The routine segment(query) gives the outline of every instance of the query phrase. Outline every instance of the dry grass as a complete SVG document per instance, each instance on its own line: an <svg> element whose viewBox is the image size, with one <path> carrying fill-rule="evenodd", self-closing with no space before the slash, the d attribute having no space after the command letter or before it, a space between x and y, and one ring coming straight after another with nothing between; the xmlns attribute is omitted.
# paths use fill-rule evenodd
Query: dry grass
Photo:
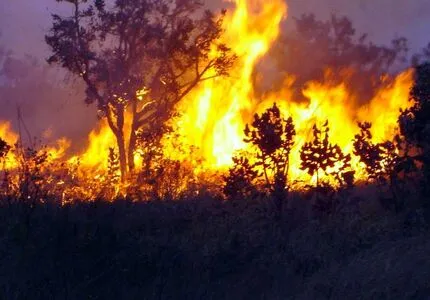
<svg viewBox="0 0 430 300"><path fill-rule="evenodd" d="M286 211L282 221L276 220L270 199L261 199L231 202L206 197L175 202L132 203L127 201L83 203L76 203L63 207L47 204L32 207L22 204L3 205L0 210L0 293L2 299L402 299L424 299L429 296L430 245L428 227L423 215L413 210L400 213L382 213L364 216L341 215L322 221L305 221L305 214L298 209Z"/></svg>

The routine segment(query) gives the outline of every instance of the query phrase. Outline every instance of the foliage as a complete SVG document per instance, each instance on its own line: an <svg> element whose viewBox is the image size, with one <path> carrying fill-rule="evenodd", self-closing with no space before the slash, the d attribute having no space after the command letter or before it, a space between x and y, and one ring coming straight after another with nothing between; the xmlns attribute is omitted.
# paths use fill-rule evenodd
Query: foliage
<svg viewBox="0 0 430 300"><path fill-rule="evenodd" d="M200 161L195 152L193 147L185 147L180 142L179 135L173 133L169 127L163 126L163 134L170 134L170 139L176 154L187 159L181 160L169 158L164 156L163 144L158 137L158 132L153 132L149 133L143 132L139 132L139 142L137 147L142 163L140 170L137 173L133 183L130 187L128 193L134 199L138 201L145 200L178 199L188 194L192 195L197 192L200 184L197 173L195 172L194 168Z"/></svg>
<svg viewBox="0 0 430 300"><path fill-rule="evenodd" d="M327 120L319 130L315 124L313 127L313 140L304 144L300 152L301 162L301 169L305 171L311 176L316 176L316 186L312 190L315 197L312 208L319 218L326 215L330 215L335 212L341 200L337 196L341 195L337 192L334 183L329 181L332 178L336 179L339 190L348 189L353 186L354 178L354 172L351 168L351 158L349 154L345 155L337 144L331 144L329 140L329 125ZM324 174L325 179L321 180Z"/></svg>
<svg viewBox="0 0 430 300"><path fill-rule="evenodd" d="M400 117L399 122L401 133L410 141L414 143L424 151L428 146L428 142L430 134L429 118L430 106L430 63L425 63L416 67L414 86L412 88L410 94L410 98L413 104L410 108L403 111Z"/></svg>
<svg viewBox="0 0 430 300"><path fill-rule="evenodd" d="M352 185L354 172L350 170L351 168L351 155L345 155L337 144L331 144L329 140L329 125L327 120L319 130L315 124L313 127L313 140L304 144L300 152L301 160L301 169L306 171L311 176L316 175L316 187L319 188L320 184L321 175L331 176L335 178L340 185Z"/></svg>
<svg viewBox="0 0 430 300"><path fill-rule="evenodd" d="M255 165L251 164L248 158L239 156L233 158L233 167L229 169L229 172L227 176L224 176L224 187L223 192L227 197L231 199L235 199L250 198L256 192L255 183L256 185L256 180L261 174L255 169Z"/></svg>
<svg viewBox="0 0 430 300"><path fill-rule="evenodd" d="M293 146L296 133L292 118L283 119L280 111L275 102L272 107L269 108L260 116L256 113L251 127L247 124L244 131L245 135L244 141L254 146L257 152L255 157L250 160L245 157L238 157L234 158L234 165L229 171L229 175L224 178L225 183L224 190L224 194L230 198L245 197L255 194L257 182L262 176L265 183L265 187L273 196L277 210L280 217L283 207L283 203L287 195L289 189L288 176L290 164L290 154Z"/></svg>
<svg viewBox="0 0 430 300"><path fill-rule="evenodd" d="M280 111L275 102L272 107L268 109L260 116L257 114L254 115L254 120L250 128L247 123L244 132L246 137L244 141L253 145L257 148L258 153L256 159L255 167L262 168L267 186L274 186L277 182L272 182L285 177L284 187L287 181L288 174L290 163L289 161L291 150L294 144L294 138L296 134L294 125L291 117L285 120L281 116ZM273 176L272 181L269 175Z"/></svg>
<svg viewBox="0 0 430 300"><path fill-rule="evenodd" d="M0 162L6 158L6 156L10 150L12 148L4 140L0 138Z"/></svg>
<svg viewBox="0 0 430 300"><path fill-rule="evenodd" d="M385 184L389 180L389 176L394 176L396 166L399 161L399 157L396 152L396 148L393 142L387 141L376 144L372 142L371 123L365 122L361 123L357 123L360 129L360 133L355 136L354 143L354 155L360 158L360 162L364 164L366 169L369 181L375 181L381 184Z"/></svg>
<svg viewBox="0 0 430 300"><path fill-rule="evenodd" d="M395 69L399 63L405 63L408 51L408 41L403 37L395 38L389 46L378 45L370 41L367 34L359 34L349 18L341 15L332 14L327 20L318 20L314 14L305 14L293 20L295 29L282 35L274 50L273 56L277 57L277 65L280 71L297 75L295 83L298 87L302 86L307 82L315 80L323 80L327 70L331 70L332 79L347 85L349 91L354 92L365 99L371 99L372 93L377 90L380 80L380 76Z"/></svg>
<svg viewBox="0 0 430 300"><path fill-rule="evenodd" d="M404 198L406 195L400 184L406 185L408 176L415 168L414 162L410 159L409 150L399 135L393 142L389 141L378 143L372 142L371 123L365 122L363 123L358 123L361 132L355 136L354 145L354 154L359 158L361 163L365 165L368 181L378 184L380 188L388 187L389 191L381 191L380 200L383 207L391 210L400 211L404 203ZM391 193L391 197L387 196Z"/></svg>
<svg viewBox="0 0 430 300"><path fill-rule="evenodd" d="M61 0L57 2L68 2L73 8L73 15L65 17L54 14L52 29L45 38L53 53L48 62L58 63L73 74L80 76L87 86L86 95L86 103L96 102L101 115L106 118L117 140L122 178L123 180L128 167L131 172L134 168L134 153L136 149L138 130L158 130L173 114L174 106L194 88L199 82L226 75L235 58L228 47L220 41L224 13L218 18L212 12L203 9L202 3L197 0L157 0L115 1L113 6L105 5L105 1L99 0L90 3L86 0ZM131 120L131 133L126 142L125 134L125 117Z"/></svg>
<svg viewBox="0 0 430 300"><path fill-rule="evenodd" d="M406 167L413 166L419 166L422 175L421 192L426 195L430 194L429 184L430 180L430 107L430 63L426 62L416 66L415 71L415 78L414 85L410 92L410 100L413 102L411 107L401 112L399 119L399 124L401 133L404 138L404 143L411 154L408 155L408 159ZM423 204L428 208L430 205L428 201Z"/></svg>

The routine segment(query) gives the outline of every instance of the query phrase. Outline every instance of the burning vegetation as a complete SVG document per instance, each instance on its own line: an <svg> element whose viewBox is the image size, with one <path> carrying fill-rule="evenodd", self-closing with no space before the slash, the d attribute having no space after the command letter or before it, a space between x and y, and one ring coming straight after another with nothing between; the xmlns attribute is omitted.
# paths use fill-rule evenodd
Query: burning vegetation
<svg viewBox="0 0 430 300"><path fill-rule="evenodd" d="M0 124L0 160L2 168L2 192L5 197L32 198L35 202L61 198L61 203L82 200L129 198L135 200L174 199L206 192L223 195L230 199L272 194L280 210L289 192L311 190L318 201L341 197L345 191L363 183L377 183L388 188L396 199L400 188L398 182L412 176L416 182L421 171L427 164L422 155L425 146L410 140L409 125L421 112L421 88L416 86L410 102L410 92L414 84L414 71L410 69L391 75L390 68L403 59L407 50L406 39L395 39L391 47L377 46L367 41L366 36L357 37L350 20L334 16L326 22L317 21L311 14L296 20L296 32L289 35L280 31L282 22L288 15L285 1L254 1L236 0L230 9L217 14L207 11L199 0L117 1L113 4L75 0L61 2L74 8L71 16L53 15L53 25L45 40L52 50L49 63L59 65L79 78L86 87L86 103L98 105L100 125L89 134L87 150L72 154L68 149L72 142L61 138L53 147L41 147L23 142L22 131L14 133L7 121Z"/></svg>
<svg viewBox="0 0 430 300"><path fill-rule="evenodd" d="M292 31L283 30L288 8L285 0L243 0L225 1L226 10L210 13L199 0L52 0L62 7L71 8L69 15L54 15L46 40L50 49L49 70L55 65L85 91L85 102L97 108L98 124L89 134L83 147L78 139L57 138L55 127L46 129L41 137L52 139L47 144L32 136L31 127L18 107L18 122L0 121L0 299L404 299L425 299L429 298L430 238L430 46L408 63L408 42L398 37L388 46L376 45L356 32L349 18L334 15L322 22L313 15L304 15L292 21L295 27ZM30 72L0 48L1 76L7 83L0 86L0 96L12 100L35 94L43 100L51 86L47 63L41 72ZM85 117L73 111L69 122L84 122ZM52 98L62 95L60 87Z"/></svg>

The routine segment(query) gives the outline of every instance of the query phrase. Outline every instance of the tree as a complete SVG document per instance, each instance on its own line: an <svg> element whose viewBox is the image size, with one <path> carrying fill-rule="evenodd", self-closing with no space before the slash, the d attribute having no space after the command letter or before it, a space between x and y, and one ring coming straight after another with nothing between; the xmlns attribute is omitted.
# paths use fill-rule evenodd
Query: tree
<svg viewBox="0 0 430 300"><path fill-rule="evenodd" d="M207 10L203 10L203 4L198 0L116 0L111 8L102 0L56 0L60 2L66 2L73 7L73 15L64 17L54 14L52 27L45 39L53 53L48 60L51 63L58 63L73 74L80 76L86 85L86 103L96 103L101 116L106 118L110 128L116 137L122 178L135 168L133 159L139 132L157 130L172 116L175 104L185 97L199 82L226 75L235 58L228 47L220 41L224 10L219 17ZM125 121L128 117L131 123L128 129Z"/></svg>
<svg viewBox="0 0 430 300"><path fill-rule="evenodd" d="M291 117L285 120L281 116L280 111L275 102L272 107L268 109L260 116L257 114L254 115L254 120L250 127L247 123L244 132L246 137L244 141L255 146L258 152L255 166L262 169L267 186L274 186L279 185L285 188L287 182L290 163L290 154L294 143L294 139L296 134L294 125ZM272 180L269 175L273 176Z"/></svg>
<svg viewBox="0 0 430 300"><path fill-rule="evenodd" d="M332 183L327 180L321 180L322 175L336 179L342 191L347 190L353 186L354 176L354 171L351 170L351 155L345 155L337 144L331 144L329 140L329 125L327 120L319 130L315 124L313 127L313 140L304 144L300 152L301 162L301 169L307 172L311 176L316 175L316 185L314 191L316 198L312 208L321 216L325 214L330 214L335 211L336 205L340 204L335 197L338 194Z"/></svg>
<svg viewBox="0 0 430 300"><path fill-rule="evenodd" d="M354 154L359 158L361 163L365 166L366 172L370 181L377 183L380 188L387 186L393 198L388 198L385 196L386 192L381 195L380 199L383 206L388 209L393 209L398 212L403 207L405 195L397 195L403 192L399 184L401 182L406 183L407 175L415 170L415 164L409 153L408 147L400 136L396 136L394 141L386 141L379 143L372 142L371 123L365 122L358 124L361 132L355 136L354 143ZM401 171L402 173L403 180L399 180Z"/></svg>
<svg viewBox="0 0 430 300"><path fill-rule="evenodd" d="M410 92L410 99L413 104L410 108L403 111L400 117L399 122L401 133L422 150L428 149L429 145L428 141L430 136L430 119L429 115L430 111L430 63L425 63L416 67L415 78L414 84Z"/></svg>
<svg viewBox="0 0 430 300"><path fill-rule="evenodd" d="M415 81L410 93L410 99L413 103L411 107L401 112L399 119L399 125L402 136L404 136L407 143L413 146L415 154L409 157L416 163L422 166L422 170L426 183L423 184L425 193L429 193L428 183L430 179L430 106L430 63L428 62L416 66L415 77Z"/></svg>
<svg viewBox="0 0 430 300"><path fill-rule="evenodd" d="M0 139L0 163L6 157L8 153L11 148L1 137Z"/></svg>
<svg viewBox="0 0 430 300"><path fill-rule="evenodd" d="M345 155L337 144L331 144L329 141L329 125L327 120L319 130L315 124L313 127L313 140L304 144L300 152L301 162L301 169L307 172L310 176L316 175L316 187L319 188L321 183L321 175L332 176L342 185L344 184L351 185L353 181L353 171L350 171L351 166L350 164L351 158L350 154Z"/></svg>
<svg viewBox="0 0 430 300"><path fill-rule="evenodd" d="M354 149L353 153L359 158L361 163L364 164L369 180L381 183L385 183L390 173L392 173L396 159L395 147L392 142L388 141L381 143L372 143L372 135L370 131L372 124L367 122L359 123L360 133L355 136L354 143Z"/></svg>
<svg viewBox="0 0 430 300"><path fill-rule="evenodd" d="M256 190L254 185L256 180L260 174L250 162L248 158L239 156L233 158L233 166L229 170L229 174L223 178L225 183L223 190L224 195L231 199L236 199L242 197L248 197L252 195Z"/></svg>
<svg viewBox="0 0 430 300"><path fill-rule="evenodd" d="M347 17L333 14L328 20L318 20L314 14L304 14L294 20L295 30L281 36L280 40L273 49L273 56L277 58L277 64L280 71L297 75L295 85L299 87L312 80L323 80L327 70L333 71L331 80L337 80L348 85L350 91L355 91L364 99L371 98L371 94L380 83L380 76L392 70L396 63L405 61L408 50L408 44L406 38L395 38L390 45L377 45L371 42L366 34L359 34L355 28L351 20Z"/></svg>
<svg viewBox="0 0 430 300"><path fill-rule="evenodd" d="M280 111L275 102L272 107L268 109L260 116L257 114L254 115L254 120L250 127L247 123L244 131L245 137L244 141L255 146L257 153L254 161L252 164L248 158L240 157L234 158L234 165L230 170L229 176L225 178L226 185L223 192L227 195L236 195L235 190L244 192L248 194L255 180L264 176L265 185L274 197L275 202L279 215L282 211L283 202L289 189L288 179L290 163L290 154L294 144L294 140L296 133L294 124L292 118L283 119Z"/></svg>

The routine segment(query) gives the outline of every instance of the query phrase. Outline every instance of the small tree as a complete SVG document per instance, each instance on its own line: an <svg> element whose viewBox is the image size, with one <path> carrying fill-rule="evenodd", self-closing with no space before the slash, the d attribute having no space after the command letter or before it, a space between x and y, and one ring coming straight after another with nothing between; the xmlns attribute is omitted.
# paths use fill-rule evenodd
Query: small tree
<svg viewBox="0 0 430 300"><path fill-rule="evenodd" d="M344 187L350 188L353 184L354 178L354 171L351 170L351 158L349 154L345 155L337 144L331 144L329 140L329 125L327 120L319 130L315 124L313 127L313 140L304 144L300 152L301 160L301 169L306 171L311 176L316 176L316 185L314 194L316 197L313 208L320 214L329 214L334 212L336 203L336 190L329 181L322 180L322 176L334 178L338 183L341 188Z"/></svg>
<svg viewBox="0 0 430 300"><path fill-rule="evenodd" d="M329 125L327 120L323 125L321 131L315 124L313 127L313 141L305 143L300 152L301 162L301 169L307 172L310 176L316 175L316 187L319 188L321 183L321 175L332 176L337 180L340 185L345 185L343 184L351 185L353 181L353 172L350 170L351 166L350 162L352 157L349 154L345 155L337 144L331 144L329 141Z"/></svg>
<svg viewBox="0 0 430 300"><path fill-rule="evenodd" d="M272 107L268 109L260 116L257 114L254 115L254 120L250 127L247 123L244 131L245 135L244 141L253 145L256 149L257 153L254 164L245 158L234 158L235 164L226 178L226 185L223 191L228 195L235 193L233 189L238 188L242 191L248 191L248 186L252 185L255 179L264 178L265 185L274 197L275 202L279 215L281 215L284 200L289 189L288 178L290 163L290 154L294 144L294 140L296 133L292 118L283 119L279 109L275 102Z"/></svg>
<svg viewBox="0 0 430 300"><path fill-rule="evenodd" d="M354 143L354 154L359 158L361 163L365 166L368 177L368 181L376 182L380 188L387 186L392 195L392 198L387 198L384 193L380 199L382 205L386 208L392 208L394 205L394 210L399 211L403 204L402 198L398 195L401 190L399 186L399 173L403 171L403 181L406 181L406 176L412 169L413 161L409 156L409 151L402 146L404 142L397 136L394 142L388 141L377 143L372 143L371 122L357 123L360 128L360 133L355 136Z"/></svg>
<svg viewBox="0 0 430 300"><path fill-rule="evenodd" d="M50 32L45 38L53 53L48 62L58 63L64 68L80 77L86 85L86 103L96 102L101 116L105 117L116 138L122 177L134 169L134 155L139 131L157 131L172 115L175 105L189 93L199 82L226 75L235 58L228 47L220 41L224 12L218 17L203 8L203 4L198 0L115 0L112 6L106 5L104 0L57 0L71 5L74 13L70 16L53 15L53 25ZM126 128L126 117L130 120L130 127Z"/></svg>
<svg viewBox="0 0 430 300"><path fill-rule="evenodd" d="M242 197L250 197L256 191L255 186L255 180L260 176L259 172L255 169L254 165L250 163L249 159L244 157L234 157L233 159L234 165L229 170L228 176L223 176L225 184L223 189L223 193L230 199L236 199Z"/></svg>
<svg viewBox="0 0 430 300"><path fill-rule="evenodd" d="M285 188L288 180L288 175L290 163L290 154L294 143L294 139L296 134L294 125L291 117L285 120L281 117L280 111L274 102L272 107L268 109L260 116L257 114L254 115L254 120L250 128L248 123L244 131L246 137L244 141L253 145L257 148L257 160L254 166L262 168L264 176L267 186L275 187L277 184Z"/></svg>
<svg viewBox="0 0 430 300"><path fill-rule="evenodd" d="M415 77L414 84L410 92L410 100L413 106L401 112L399 119L399 125L401 134L406 150L402 150L405 154L403 159L401 169L406 171L410 170L419 169L420 181L420 187L424 197L421 197L424 201L423 205L428 213L430 210L430 201L426 201L430 193L430 110L430 63L428 60L430 57L429 53L430 47L424 50L423 58L428 61L415 66Z"/></svg>
<svg viewBox="0 0 430 300"><path fill-rule="evenodd" d="M414 103L410 108L403 111L402 112L399 118L399 124L401 133L405 138L406 142L411 144L415 149L416 154L412 158L421 164L424 178L427 183L430 182L430 100L430 63L425 63L416 67L415 78L415 82L410 93L410 100ZM426 189L426 193L430 191L427 187ZM428 183L423 186L428 186Z"/></svg>
<svg viewBox="0 0 430 300"><path fill-rule="evenodd" d="M370 131L372 124L367 122L359 123L360 133L355 136L354 143L354 155L360 158L360 162L365 166L369 181L375 181L379 183L386 183L387 177L391 173L395 159L394 145L390 142L378 143L376 144L372 142L372 135Z"/></svg>
<svg viewBox="0 0 430 300"><path fill-rule="evenodd" d="M375 84L380 76L394 69L399 62L404 63L408 52L408 44L405 38L395 38L389 46L377 45L370 41L368 34L361 34L354 26L350 19L344 16L334 14L325 20L318 20L314 14L305 14L292 21L295 29L284 33L274 50L273 56L278 57L277 62L279 68L297 76L296 83L298 87L312 80L323 80L327 69L333 70L333 78L347 85L349 91L356 91L363 99L372 98L372 93L377 90ZM345 80L345 74L342 70L354 71L348 73L349 80Z"/></svg>
<svg viewBox="0 0 430 300"><path fill-rule="evenodd" d="M6 157L11 148L7 143L7 142L0 138L0 162L2 162Z"/></svg>

